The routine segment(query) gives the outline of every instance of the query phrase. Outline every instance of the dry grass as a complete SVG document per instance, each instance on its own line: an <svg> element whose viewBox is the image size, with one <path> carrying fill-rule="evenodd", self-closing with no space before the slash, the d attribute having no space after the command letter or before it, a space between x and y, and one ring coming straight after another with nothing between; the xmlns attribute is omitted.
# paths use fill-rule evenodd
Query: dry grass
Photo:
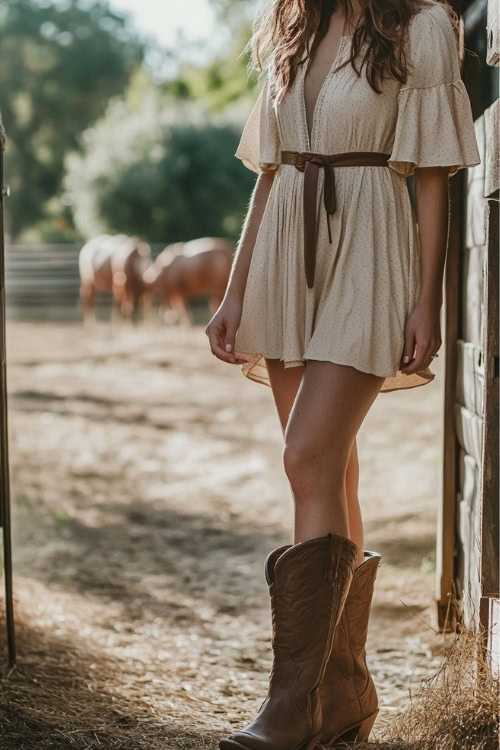
<svg viewBox="0 0 500 750"><path fill-rule="evenodd" d="M18 667L5 676L6 655L2 638L1 662L3 675L0 690L0 750L162 750L169 749L188 750L214 748L219 734L205 730L202 735L197 729L199 711L186 703L182 722L166 714L161 718L147 702L150 684L141 664L121 664L99 652L91 653L85 639L80 643L60 635L34 629L17 614ZM1 628L3 634L5 624L2 617ZM119 690L119 684L128 690Z"/></svg>
<svg viewBox="0 0 500 750"><path fill-rule="evenodd" d="M463 629L454 639L437 673L430 679L422 683L408 710L399 717L390 729L388 739L392 739L394 749L411 750L499 750L499 681L493 677L485 657L482 635Z"/></svg>
<svg viewBox="0 0 500 750"><path fill-rule="evenodd" d="M144 700L149 685L139 669L135 675L130 663L126 668L101 654L90 653L74 641L34 630L22 618L18 625L19 648L23 655L20 665L2 683L0 703L1 750L122 750L159 750L163 748L198 750L217 747L220 734L217 730L197 729L199 707L186 703L182 722L166 716L162 719ZM409 708L388 727L386 736L365 746L367 750L497 750L499 726L498 705L498 682L493 678L483 655L480 636L464 631L455 637L438 671L431 679L422 682ZM126 695L115 687L123 679L129 683ZM136 679L135 690L130 682Z"/></svg>

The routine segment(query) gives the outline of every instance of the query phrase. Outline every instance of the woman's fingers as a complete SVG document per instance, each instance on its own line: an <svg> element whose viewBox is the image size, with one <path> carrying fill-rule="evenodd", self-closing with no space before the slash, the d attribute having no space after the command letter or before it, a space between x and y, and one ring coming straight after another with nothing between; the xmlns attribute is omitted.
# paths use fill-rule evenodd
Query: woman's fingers
<svg viewBox="0 0 500 750"><path fill-rule="evenodd" d="M236 325L228 321L226 325L226 329L224 339L224 350L231 353L234 352L234 346L236 334Z"/></svg>
<svg viewBox="0 0 500 750"><path fill-rule="evenodd" d="M206 327L205 331L209 339L209 342L212 353L218 358L225 362L233 364L242 364L245 360L235 357L232 353L232 348L230 351L226 350L226 342L226 326L223 322L222 324L210 324Z"/></svg>
<svg viewBox="0 0 500 750"><path fill-rule="evenodd" d="M403 352L400 365L400 372L407 375L412 374L428 367L431 363L433 357L441 346L439 318L425 307L417 305L408 318L406 323Z"/></svg>
<svg viewBox="0 0 500 750"><path fill-rule="evenodd" d="M407 366L413 360L415 353L415 348L416 344L415 339L415 333L411 328L407 328L405 332L405 339L403 353L400 364L401 371L404 371L405 366Z"/></svg>
<svg viewBox="0 0 500 750"><path fill-rule="evenodd" d="M401 368L402 372L408 375L424 369L430 365L434 351L434 347L427 342L423 343L417 342L416 349L416 353L414 358L408 365Z"/></svg>

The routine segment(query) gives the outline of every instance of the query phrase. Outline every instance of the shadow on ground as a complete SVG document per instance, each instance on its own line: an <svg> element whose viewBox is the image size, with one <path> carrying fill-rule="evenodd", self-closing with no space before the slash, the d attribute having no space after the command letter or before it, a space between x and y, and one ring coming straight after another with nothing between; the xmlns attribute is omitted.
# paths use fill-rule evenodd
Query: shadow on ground
<svg viewBox="0 0 500 750"><path fill-rule="evenodd" d="M189 720L183 725L165 716L161 721L154 717L140 698L135 701L111 689L126 675L121 664L110 659L106 655L85 650L81 640L75 641L31 628L18 613L17 628L18 665L10 674L2 679L0 703L1 750L87 750L92 747L107 750L153 750L161 748L188 750L216 747L219 735L203 729L199 731L189 727ZM3 666L7 659L3 650L0 656Z"/></svg>

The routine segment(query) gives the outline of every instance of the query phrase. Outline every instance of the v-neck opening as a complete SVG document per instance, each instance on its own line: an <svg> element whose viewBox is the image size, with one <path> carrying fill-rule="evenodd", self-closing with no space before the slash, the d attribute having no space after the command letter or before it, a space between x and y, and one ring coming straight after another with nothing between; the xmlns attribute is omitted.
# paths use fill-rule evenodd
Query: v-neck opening
<svg viewBox="0 0 500 750"><path fill-rule="evenodd" d="M334 68L338 61L344 46L345 40L352 37L352 34L346 34L341 36L334 58L330 66L320 87L313 107L311 121L311 129L310 133L307 118L307 110L305 92L305 80L308 73L311 60L304 66L301 81L301 93L303 113L306 134L307 138L308 150L311 151L314 133L315 119L318 104L323 93L327 82L331 75ZM309 47L308 52L311 51Z"/></svg>

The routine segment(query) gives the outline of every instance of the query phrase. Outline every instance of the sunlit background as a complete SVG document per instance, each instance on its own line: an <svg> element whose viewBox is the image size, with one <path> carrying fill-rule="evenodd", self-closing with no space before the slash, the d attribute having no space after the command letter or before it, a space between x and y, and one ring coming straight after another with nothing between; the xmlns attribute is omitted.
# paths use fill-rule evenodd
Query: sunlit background
<svg viewBox="0 0 500 750"><path fill-rule="evenodd" d="M155 38L162 46L171 47L175 45L179 38L189 43L195 42L201 46L202 50L211 50L222 43L223 31L223 25L216 22L216 16L213 4L208 0L190 0L190 2L159 0L148 0L142 3L138 0L112 0L111 7L117 10L130 13L134 23L141 32Z"/></svg>

